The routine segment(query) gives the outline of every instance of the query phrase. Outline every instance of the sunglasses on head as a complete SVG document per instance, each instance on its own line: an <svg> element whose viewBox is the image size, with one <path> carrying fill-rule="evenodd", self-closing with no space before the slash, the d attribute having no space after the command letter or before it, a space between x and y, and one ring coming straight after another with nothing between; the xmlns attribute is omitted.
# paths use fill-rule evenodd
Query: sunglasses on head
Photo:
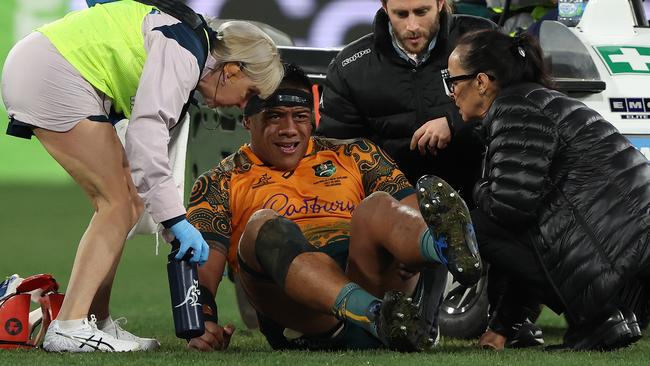
<svg viewBox="0 0 650 366"><path fill-rule="evenodd" d="M455 86L458 81L468 80L476 77L483 72L480 72L469 74L454 76L450 76L448 69L446 69L441 71L442 75L442 78L446 88L447 94L450 95L454 92ZM491 81L497 79L492 75L485 73Z"/></svg>

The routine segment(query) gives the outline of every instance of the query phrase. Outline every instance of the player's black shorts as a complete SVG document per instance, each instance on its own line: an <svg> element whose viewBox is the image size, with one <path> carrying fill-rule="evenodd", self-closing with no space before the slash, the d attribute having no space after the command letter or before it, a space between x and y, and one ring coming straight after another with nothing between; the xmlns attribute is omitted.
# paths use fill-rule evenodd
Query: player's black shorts
<svg viewBox="0 0 650 366"><path fill-rule="evenodd" d="M257 313L260 329L273 349L281 350L294 349L323 350L370 349L374 349L383 347L381 342L361 327L346 321L338 324L335 328L324 334L315 336L303 336L298 338L290 339L284 336L284 327L259 313ZM346 268L349 250L349 237L329 242L328 245L319 248L315 248L314 252L321 252L325 253L335 260L342 270ZM252 270L238 255L239 269L258 279L272 281L271 276Z"/></svg>

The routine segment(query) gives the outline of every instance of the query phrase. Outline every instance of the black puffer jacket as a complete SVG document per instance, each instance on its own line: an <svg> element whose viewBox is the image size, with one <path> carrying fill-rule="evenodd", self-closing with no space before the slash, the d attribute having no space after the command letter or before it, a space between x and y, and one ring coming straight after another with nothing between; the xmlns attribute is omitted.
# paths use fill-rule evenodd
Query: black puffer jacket
<svg viewBox="0 0 650 366"><path fill-rule="evenodd" d="M394 49L388 27L388 16L382 8L376 15L374 23L374 33L367 35L344 48L330 64L322 100L321 111L322 116L317 133L336 138L349 138L366 137L379 145L394 158L412 184L423 174L437 174L470 198L473 185L480 175L482 146L472 133L473 125L464 124L455 105L445 93L440 71L446 69L448 57L460 36L468 31L495 27L494 23L482 18L442 14L440 28L435 47L426 61L417 67L401 58ZM415 131L427 121L446 116L455 131L450 145L436 155L421 156L418 151L411 151L409 147L411 138Z"/></svg>
<svg viewBox="0 0 650 366"><path fill-rule="evenodd" d="M615 295L629 279L643 272L650 276L650 165L645 157L607 121L580 102L536 84L523 84L502 91L492 105L482 123L488 143L484 181L476 189L477 206L506 228L519 232L529 240L540 258L549 278L566 306L568 314L574 321L583 322L595 315L606 304L610 303Z"/></svg>

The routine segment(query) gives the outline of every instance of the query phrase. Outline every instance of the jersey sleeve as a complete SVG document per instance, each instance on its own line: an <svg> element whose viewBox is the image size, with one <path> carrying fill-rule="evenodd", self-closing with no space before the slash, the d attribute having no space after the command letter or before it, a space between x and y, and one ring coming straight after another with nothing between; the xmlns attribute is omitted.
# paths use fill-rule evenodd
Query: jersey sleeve
<svg viewBox="0 0 650 366"><path fill-rule="evenodd" d="M361 175L364 192L366 196L378 191L383 191L392 195L395 199L400 200L414 193L414 189L405 176L399 169L395 161L379 147L367 139L360 139L350 144L351 155L356 163Z"/></svg>
<svg viewBox="0 0 650 366"><path fill-rule="evenodd" d="M197 228L211 248L219 251L227 256L232 230L232 217L230 207L230 174L211 171L200 176L194 183L191 194L187 212L187 218L189 222Z"/></svg>

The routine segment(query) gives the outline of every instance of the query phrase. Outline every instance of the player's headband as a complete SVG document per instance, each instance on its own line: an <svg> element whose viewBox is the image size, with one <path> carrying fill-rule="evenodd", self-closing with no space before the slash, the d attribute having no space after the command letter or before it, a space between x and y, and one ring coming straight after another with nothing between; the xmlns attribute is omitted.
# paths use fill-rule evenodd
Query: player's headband
<svg viewBox="0 0 650 366"><path fill-rule="evenodd" d="M298 89L286 88L288 89L279 89L266 99L262 99L258 96L254 96L250 98L245 107L244 112L244 116L250 116L271 108L281 106L292 107L303 106L313 111L313 98L312 94Z"/></svg>

